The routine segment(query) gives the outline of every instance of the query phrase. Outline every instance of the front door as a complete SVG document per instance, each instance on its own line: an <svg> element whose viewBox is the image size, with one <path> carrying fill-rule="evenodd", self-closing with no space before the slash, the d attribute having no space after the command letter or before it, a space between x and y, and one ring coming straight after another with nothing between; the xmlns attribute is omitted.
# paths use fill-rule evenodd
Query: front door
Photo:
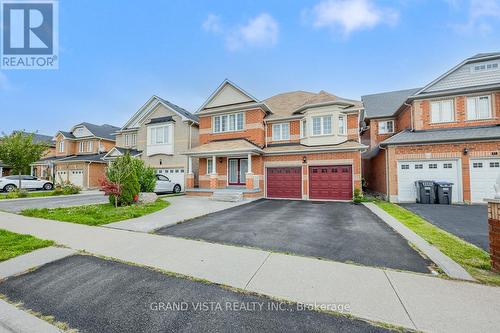
<svg viewBox="0 0 500 333"><path fill-rule="evenodd" d="M248 170L248 159L228 159L228 181L229 185L246 185L246 174Z"/></svg>

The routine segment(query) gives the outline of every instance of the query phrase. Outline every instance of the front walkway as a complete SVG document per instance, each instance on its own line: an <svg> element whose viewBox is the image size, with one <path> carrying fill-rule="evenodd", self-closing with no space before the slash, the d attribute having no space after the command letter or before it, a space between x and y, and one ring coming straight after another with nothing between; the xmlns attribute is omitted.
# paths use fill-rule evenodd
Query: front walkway
<svg viewBox="0 0 500 333"><path fill-rule="evenodd" d="M160 228L172 225L180 222L223 210L251 202L249 199L237 202L224 202L211 200L207 197L193 197L185 195L183 196L168 197L163 200L170 201L171 205L157 212L140 217L108 224L104 227L142 232L150 232Z"/></svg>
<svg viewBox="0 0 500 333"><path fill-rule="evenodd" d="M352 315L371 320L379 321L425 331L454 332L496 332L498 328L498 310L500 306L500 288L413 274L280 254L263 251L128 231L43 220L0 212L0 228L20 233L27 233L43 239L50 239L74 249L85 250L91 253L190 276L291 301L325 303L349 303Z"/></svg>

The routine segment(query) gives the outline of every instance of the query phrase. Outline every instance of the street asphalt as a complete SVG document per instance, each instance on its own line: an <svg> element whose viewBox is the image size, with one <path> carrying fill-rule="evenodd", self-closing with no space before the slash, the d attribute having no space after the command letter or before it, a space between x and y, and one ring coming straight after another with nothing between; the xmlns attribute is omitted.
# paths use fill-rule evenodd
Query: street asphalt
<svg viewBox="0 0 500 333"><path fill-rule="evenodd" d="M431 263L411 247L408 242L364 206L350 203L283 200L267 200L263 199L157 230L158 234L198 239L215 242L254 247L269 250L330 259L342 262L352 262L370 266L391 268L426 273L430 272L428 267Z"/></svg>
<svg viewBox="0 0 500 333"><path fill-rule="evenodd" d="M487 213L487 205L447 205L425 204L401 204L404 208L408 209L417 214L436 226L449 232L489 252L489 239Z"/></svg>
<svg viewBox="0 0 500 333"><path fill-rule="evenodd" d="M22 302L24 307L45 315L54 316L55 320L67 323L70 327L82 332L275 332L388 332L386 328L374 326L367 322L330 314L302 309L296 305L282 303L258 296L240 293L215 285L167 275L148 269L105 260L90 256L74 255L45 265L34 271L8 279L0 284L0 294L5 294L12 302Z"/></svg>
<svg viewBox="0 0 500 333"><path fill-rule="evenodd" d="M53 208L77 206L104 203L108 203L108 198L102 193L96 193L98 194L93 194L62 196L54 196L35 198L31 198L10 200L8 199L0 200L0 211L4 211L13 213L17 213L24 209L35 208Z"/></svg>

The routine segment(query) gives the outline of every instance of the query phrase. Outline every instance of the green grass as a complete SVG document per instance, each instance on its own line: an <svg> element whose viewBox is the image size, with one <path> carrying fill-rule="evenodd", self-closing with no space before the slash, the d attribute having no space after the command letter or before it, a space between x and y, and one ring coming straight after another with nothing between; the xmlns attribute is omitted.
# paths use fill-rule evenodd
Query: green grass
<svg viewBox="0 0 500 333"><path fill-rule="evenodd" d="M169 206L170 203L163 200L157 200L155 203L143 205L139 204L115 208L112 204L105 204L89 205L73 207L48 209L47 208L37 209L25 209L20 212L21 215L74 223L96 226L129 219L135 218L155 212Z"/></svg>
<svg viewBox="0 0 500 333"><path fill-rule="evenodd" d="M14 233L6 230L0 229L0 261L8 260L9 259L32 251L41 248L53 245L54 241L42 240L32 236Z"/></svg>
<svg viewBox="0 0 500 333"><path fill-rule="evenodd" d="M374 201L378 206L401 222L431 244L435 246L442 252L461 265L476 279L480 282L500 286L500 275L491 271L491 266L489 254L476 246L465 241L435 226L416 214L409 211L400 206L384 201Z"/></svg>
<svg viewBox="0 0 500 333"><path fill-rule="evenodd" d="M69 194L60 192L52 191L44 191L42 192L28 192L28 194L27 198L45 197L52 196L67 195L71 195ZM8 195L5 193L1 193L0 196L0 200L5 200L16 199L18 198L9 198L5 197Z"/></svg>

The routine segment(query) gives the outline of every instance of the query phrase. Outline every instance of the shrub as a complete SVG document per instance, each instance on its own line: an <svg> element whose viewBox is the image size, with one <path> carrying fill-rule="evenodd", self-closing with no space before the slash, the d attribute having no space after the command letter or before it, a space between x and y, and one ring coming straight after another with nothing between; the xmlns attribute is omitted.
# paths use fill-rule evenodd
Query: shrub
<svg viewBox="0 0 500 333"><path fill-rule="evenodd" d="M156 172L154 168L149 167L145 166L144 161L139 159L132 159L132 163L140 185L140 192L154 192L156 184Z"/></svg>
<svg viewBox="0 0 500 333"><path fill-rule="evenodd" d="M137 176L135 164L129 154L117 158L108 168L106 172L107 185L112 184L116 186L116 190L108 192L110 204L123 206L132 204L139 193L141 189L141 187ZM104 185L102 189L105 189Z"/></svg>
<svg viewBox="0 0 500 333"><path fill-rule="evenodd" d="M8 193L7 193L6 197L7 199L24 198L28 197L28 191L23 189L19 189L17 188L12 191Z"/></svg>
<svg viewBox="0 0 500 333"><path fill-rule="evenodd" d="M68 182L66 182L61 185L57 185L52 193L53 196L62 195L69 195L76 194L80 193L81 189L80 187L75 185Z"/></svg>
<svg viewBox="0 0 500 333"><path fill-rule="evenodd" d="M353 202L356 203L361 203L363 201L364 197L362 192L359 188L355 188L353 192Z"/></svg>

